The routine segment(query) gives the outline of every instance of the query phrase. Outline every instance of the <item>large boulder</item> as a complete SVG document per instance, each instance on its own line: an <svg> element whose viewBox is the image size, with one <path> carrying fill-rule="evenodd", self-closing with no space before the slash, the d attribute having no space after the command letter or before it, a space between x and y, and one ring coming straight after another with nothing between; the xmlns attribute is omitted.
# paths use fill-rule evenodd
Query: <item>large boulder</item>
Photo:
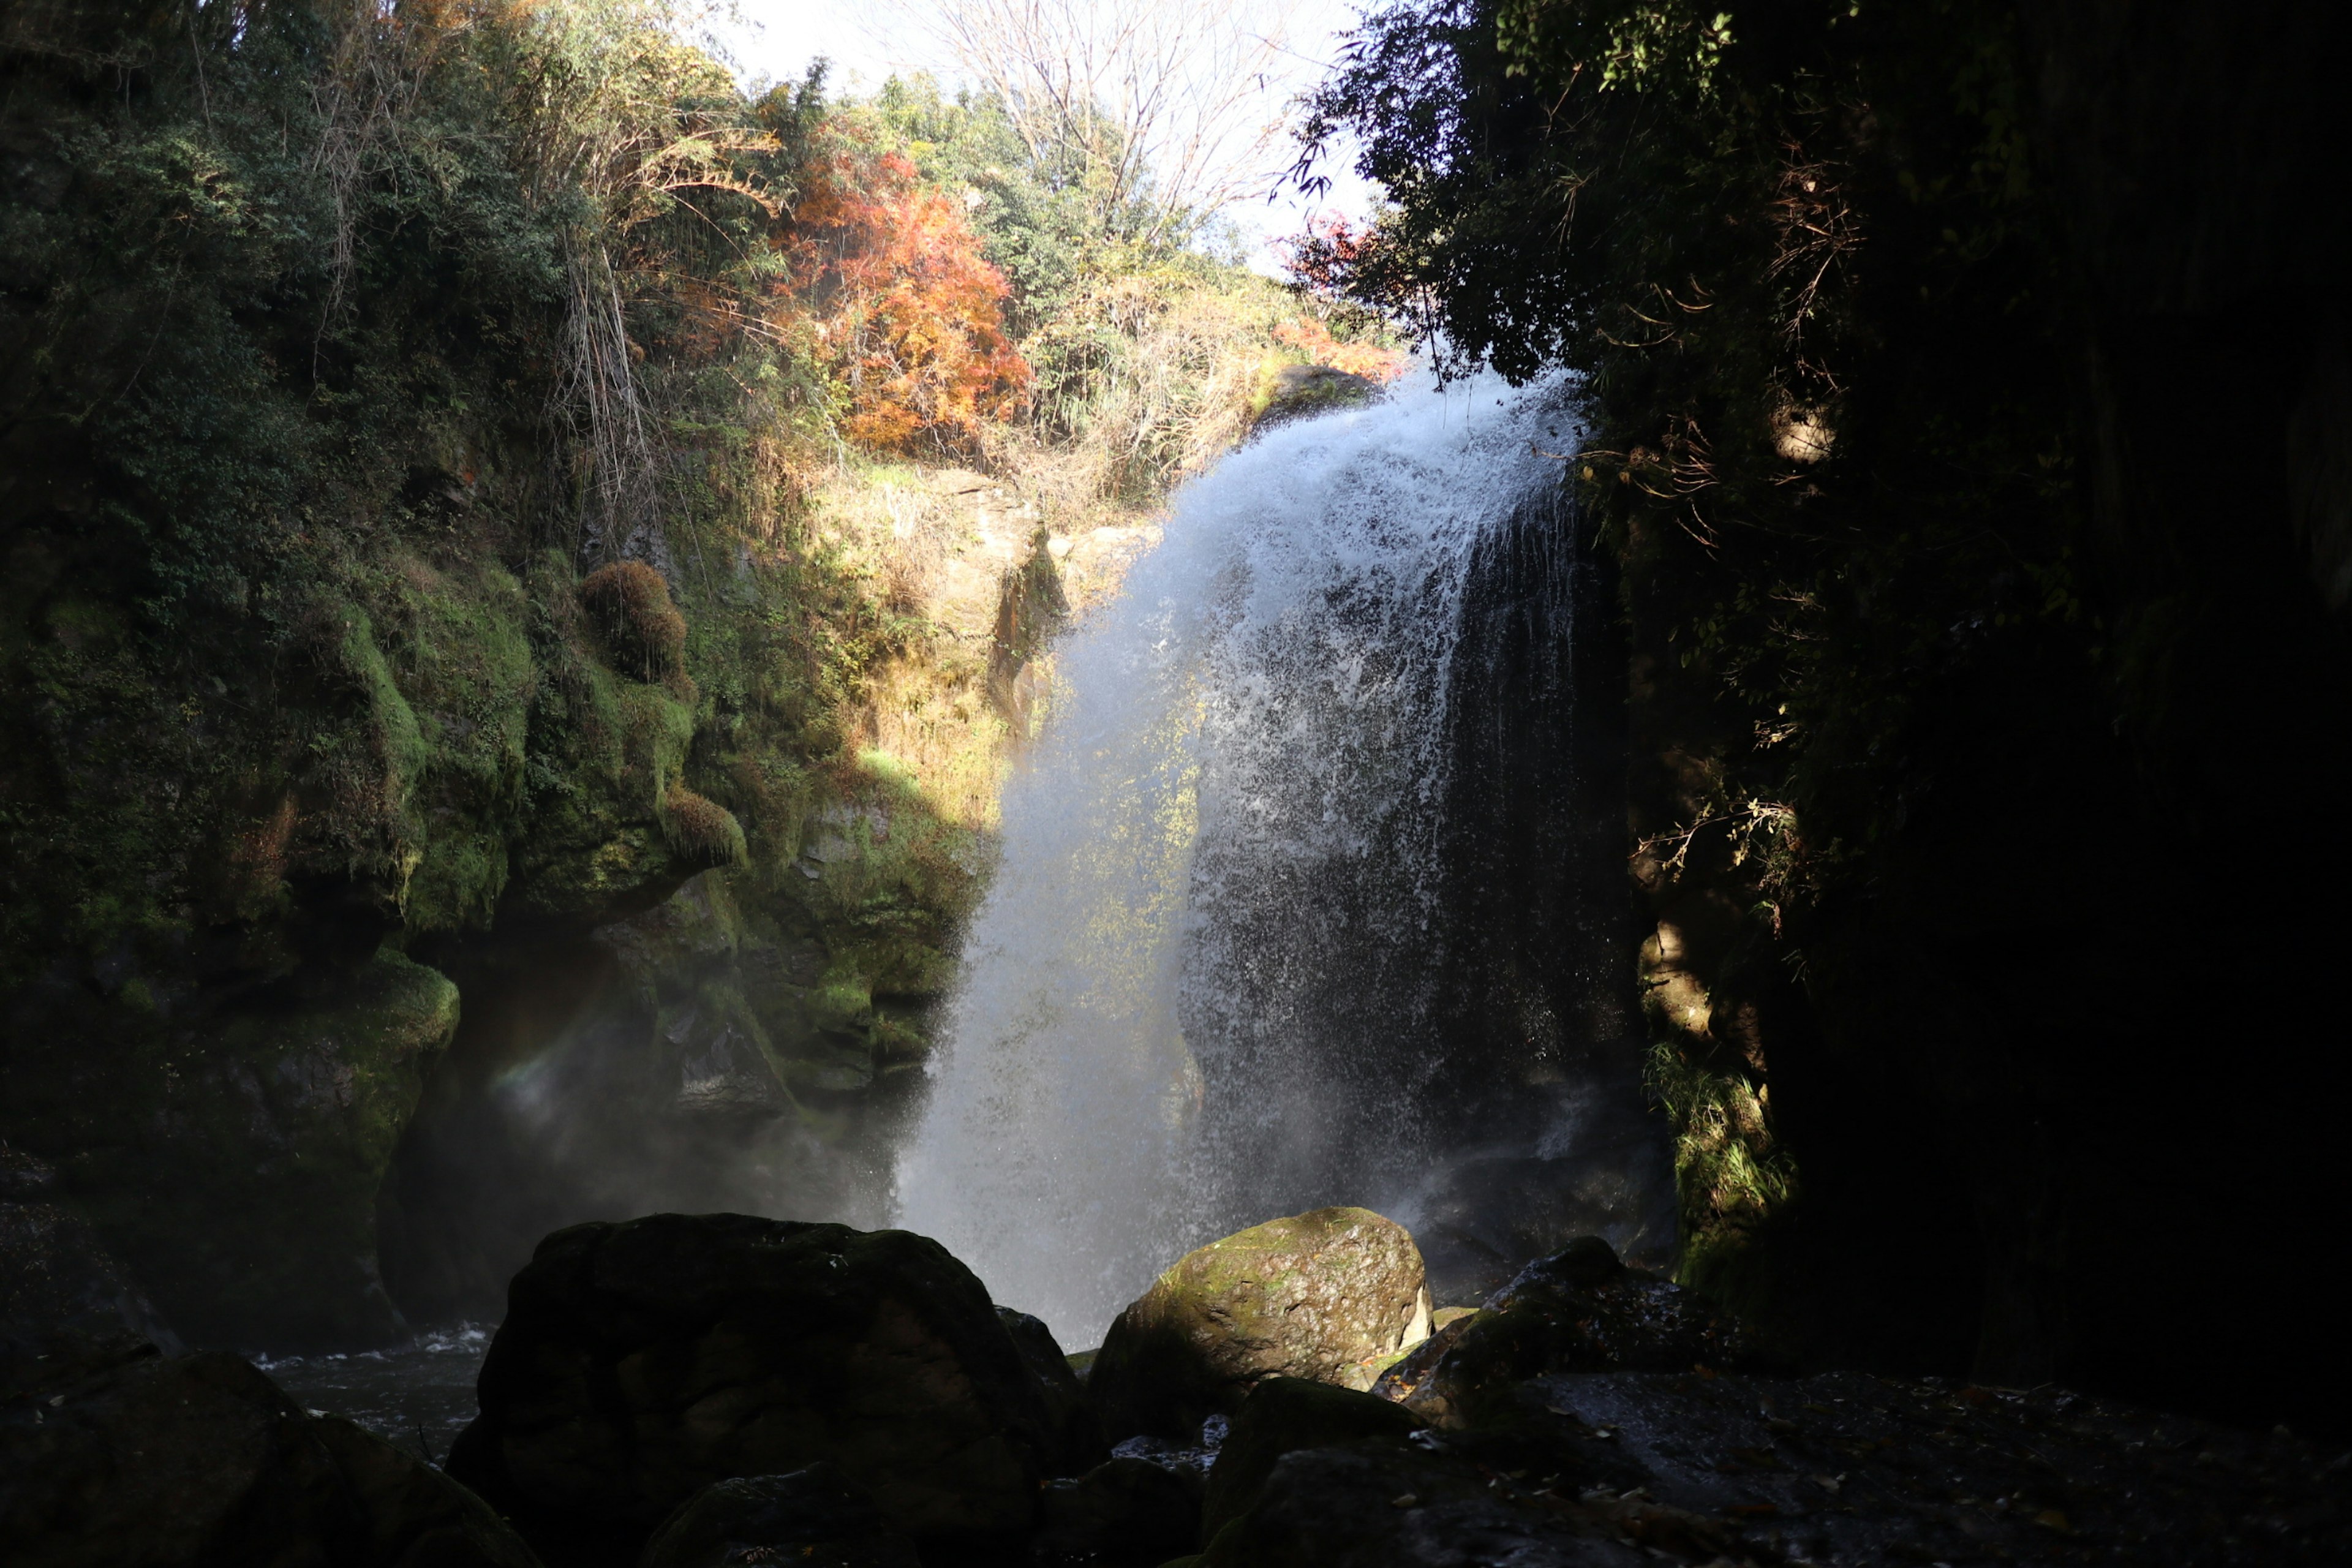
<svg viewBox="0 0 2352 1568"><path fill-rule="evenodd" d="M910 1234L720 1215L661 1216L575 1226L548 1237L511 1285L509 1308L479 1376L482 1413L454 1445L449 1469L502 1509L548 1558L583 1568L632 1563L650 1533L681 1503L717 1480L789 1473L827 1459L929 1551L976 1557L1025 1536L1055 1437L1045 1392L975 1277L935 1242Z"/></svg>
<svg viewBox="0 0 2352 1568"><path fill-rule="evenodd" d="M890 1525L870 1496L848 1481L835 1466L822 1463L787 1475L736 1479L711 1484L681 1506L648 1542L640 1568L726 1568L744 1563L773 1563L799 1568L919 1568L913 1542Z"/></svg>
<svg viewBox="0 0 2352 1568"><path fill-rule="evenodd" d="M1191 1435L1209 1415L1234 1413L1253 1387L1268 1377L1284 1376L1363 1386L1379 1363L1427 1334L1430 1311L1422 1258L1405 1229L1367 1209L1334 1206L1263 1224L1194 1250L1179 1260L1115 1321L1089 1372L1088 1387L1109 1435Z"/></svg>
<svg viewBox="0 0 2352 1568"><path fill-rule="evenodd" d="M37 1380L12 1384L0 1406L0 1553L13 1568L90 1568L97 1564L269 1564L280 1568L537 1568L537 1558L481 1500L436 1470L346 1421L307 1414L251 1363L220 1352L164 1359L147 1347L144 1352L114 1351L62 1367L54 1354Z"/></svg>

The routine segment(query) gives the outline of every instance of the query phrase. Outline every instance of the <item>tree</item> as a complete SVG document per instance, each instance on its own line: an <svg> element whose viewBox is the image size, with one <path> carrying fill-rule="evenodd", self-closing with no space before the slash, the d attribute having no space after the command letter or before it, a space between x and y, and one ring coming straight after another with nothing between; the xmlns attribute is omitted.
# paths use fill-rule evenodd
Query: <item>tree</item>
<svg viewBox="0 0 2352 1568"><path fill-rule="evenodd" d="M882 153L846 129L813 163L782 243L790 265L776 295L779 314L803 321L851 397L846 434L864 445L900 450L925 441L944 449L968 448L978 441L984 420L1009 418L1020 408L1031 373L1003 331L1003 311L1010 289L1002 273L985 260L961 207L944 192L925 185L915 165L898 152Z"/></svg>
<svg viewBox="0 0 2352 1568"><path fill-rule="evenodd" d="M932 35L971 82L1002 102L1034 163L1085 189L1104 220L1145 243L1165 242L1228 204L1274 188L1286 124L1277 92L1291 58L1286 32L1298 0L1160 0L1152 4L1109 5L1100 0L951 0L919 6L898 0L898 14Z"/></svg>

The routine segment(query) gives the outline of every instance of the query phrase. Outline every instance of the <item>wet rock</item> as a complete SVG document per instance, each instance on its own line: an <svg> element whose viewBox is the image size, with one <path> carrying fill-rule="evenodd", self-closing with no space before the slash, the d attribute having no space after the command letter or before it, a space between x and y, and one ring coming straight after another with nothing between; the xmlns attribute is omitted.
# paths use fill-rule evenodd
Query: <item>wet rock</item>
<svg viewBox="0 0 2352 1568"><path fill-rule="evenodd" d="M1321 364L1294 364L1279 367L1262 387L1263 406L1252 424L1255 432L1339 408L1359 405L1377 400L1381 392L1380 384L1367 377Z"/></svg>
<svg viewBox="0 0 2352 1568"><path fill-rule="evenodd" d="M1427 1381L1438 1363L1460 1339L1477 1312L1472 1310L1443 1309L1433 1317L1433 1330L1429 1337L1402 1353L1375 1381L1370 1392L1381 1398L1401 1403L1409 1400Z"/></svg>
<svg viewBox="0 0 2352 1568"><path fill-rule="evenodd" d="M2276 1434L2266 1436L2115 1406L2054 1390L2006 1391L1840 1373L1790 1380L1737 1374L1612 1373L1547 1374L1516 1386L1513 1419L1293 1452L1277 1460L1256 1505L1218 1531L1202 1566L1465 1564L1803 1563L1864 1568L1896 1563L2132 1563L2133 1568L2335 1563L2352 1560L2351 1458Z"/></svg>
<svg viewBox="0 0 2352 1568"><path fill-rule="evenodd" d="M835 1465L820 1463L786 1475L741 1478L713 1483L682 1504L648 1543L639 1568L725 1568L738 1563L772 1563L807 1568L919 1568L913 1541L891 1527L870 1495L850 1483Z"/></svg>
<svg viewBox="0 0 2352 1568"><path fill-rule="evenodd" d="M1625 1268L1603 1239L1585 1237L1551 1257L1528 1266L1481 1311L1466 1320L1424 1367L1407 1371L1411 1357L1386 1374L1407 1405L1433 1425L1461 1426L1509 1412L1519 1382L1559 1372L1733 1370L1763 1366L1767 1359L1748 1331L1666 1279Z"/></svg>
<svg viewBox="0 0 2352 1568"><path fill-rule="evenodd" d="M1045 1462L1049 1475L1062 1477L1078 1475L1101 1463L1109 1455L1100 1424L1088 1399L1080 1373L1060 1349L1048 1326L1034 1316L1000 1306L995 1310L1045 1396L1052 1443Z"/></svg>
<svg viewBox="0 0 2352 1568"><path fill-rule="evenodd" d="M1366 1438L1406 1436L1423 1424L1408 1411L1372 1394L1295 1378L1272 1378L1259 1384L1243 1404L1212 1471L1202 1517L1203 1536L1208 1538L1255 1503L1279 1458L1298 1450L1339 1446Z"/></svg>
<svg viewBox="0 0 2352 1568"><path fill-rule="evenodd" d="M1094 1564L1105 1568L1154 1568L1171 1557L1193 1549L1202 1517L1202 1489L1194 1475L1138 1458L1110 1459L1080 1479L1050 1482L1041 1495L1040 1531L1034 1550L1034 1561L1042 1568Z"/></svg>
<svg viewBox="0 0 2352 1568"><path fill-rule="evenodd" d="M1234 1412L1255 1384L1276 1374L1328 1383L1370 1382L1369 1366L1426 1334L1429 1309L1422 1260L1410 1235L1392 1222L1362 1208L1334 1207L1268 1222L1195 1250L1178 1261L1116 1320L1092 1365L1087 1387L1109 1435L1191 1433L1211 1414Z"/></svg>
<svg viewBox="0 0 2352 1568"><path fill-rule="evenodd" d="M147 1354L89 1361L55 1373L43 1391L0 1404L0 1538L12 1568L82 1568L88 1564L247 1563L331 1568L537 1568L537 1559L479 1499L430 1467L344 1420L308 1415L249 1363L218 1352L168 1359Z"/></svg>
<svg viewBox="0 0 2352 1568"><path fill-rule="evenodd" d="M717 1480L790 1473L829 1459L927 1551L977 1557L1025 1537L1055 1436L1045 1393L976 1279L935 1242L904 1232L874 1232L729 1215L668 1215L572 1227L549 1237L510 1287L509 1305L479 1377L482 1415L456 1442L449 1468L507 1513L548 1558L583 1568L633 1562L648 1535L685 1500Z"/></svg>

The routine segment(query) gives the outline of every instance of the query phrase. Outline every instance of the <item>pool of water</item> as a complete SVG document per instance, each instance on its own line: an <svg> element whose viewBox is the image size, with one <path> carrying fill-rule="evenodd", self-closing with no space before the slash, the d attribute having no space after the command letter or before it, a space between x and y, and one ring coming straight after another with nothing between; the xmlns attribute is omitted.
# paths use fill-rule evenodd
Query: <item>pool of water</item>
<svg viewBox="0 0 2352 1568"><path fill-rule="evenodd" d="M446 1460L453 1438L477 1414L476 1379L492 1331L485 1326L462 1325L453 1329L427 1332L403 1347L352 1353L259 1360L256 1363L306 1408L347 1418L436 1465Z"/></svg>

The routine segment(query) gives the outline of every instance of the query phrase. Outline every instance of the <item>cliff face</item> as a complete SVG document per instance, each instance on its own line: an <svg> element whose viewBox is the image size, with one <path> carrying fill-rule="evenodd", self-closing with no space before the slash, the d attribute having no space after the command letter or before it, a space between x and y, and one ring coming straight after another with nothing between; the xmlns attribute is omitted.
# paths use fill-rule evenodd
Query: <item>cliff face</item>
<svg viewBox="0 0 2352 1568"><path fill-rule="evenodd" d="M2294 829L2312 788L2352 761L2352 625L2345 620L2346 352L2337 286L2351 251L2332 112L2343 23L2319 7L2084 5L2021 10L2013 37L2051 282L2066 307L2035 355L1991 378L1990 396L2039 376L2052 390L2050 437L2065 447L2079 590L2092 619L2080 635L1947 662L1888 733L1891 832L1847 848L1860 873L1812 908L1758 921L1759 870L1723 820L1682 838L1719 803L1721 762L1746 748L1748 715L1724 699L1720 668L1678 659L1675 543L1643 524L1627 537L1640 874L1660 924L1642 953L1658 1034L1717 1076L1685 1081L1686 1192L1702 1241L1697 1277L1770 1314L1816 1354L1946 1368L2018 1385L2063 1379L2252 1419L2337 1423L2344 1390L2327 1308L2326 1155L2292 1102L2333 1077L2342 1033L2299 978L2329 973L2350 931L2333 889L2352 868L2340 836Z"/></svg>

